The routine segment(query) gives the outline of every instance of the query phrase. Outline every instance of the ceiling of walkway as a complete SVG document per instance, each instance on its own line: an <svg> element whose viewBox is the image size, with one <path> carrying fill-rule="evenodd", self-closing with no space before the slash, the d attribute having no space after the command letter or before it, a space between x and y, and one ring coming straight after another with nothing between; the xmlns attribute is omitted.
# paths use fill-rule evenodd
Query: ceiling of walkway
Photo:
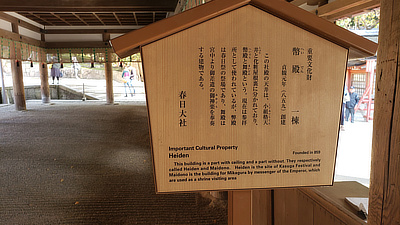
<svg viewBox="0 0 400 225"><path fill-rule="evenodd" d="M175 10L178 0L90 0L81 1L79 0L18 0L2 0L0 7L0 11L9 12L15 12L44 26L77 26L130 26L128 25L144 26L165 18L168 12L172 12Z"/></svg>
<svg viewBox="0 0 400 225"><path fill-rule="evenodd" d="M80 0L2 0L0 6L0 11L7 12L15 12L44 26L81 26L123 26L128 25L141 26L145 26L167 17L167 12L174 12L179 0ZM380 0L353 0L349 1L339 0L285 0L297 6L306 6L306 10L311 11L316 14L329 20L333 20L342 17L361 12L367 9L379 6ZM183 4L194 4L190 2L205 2L211 0L182 0Z"/></svg>
<svg viewBox="0 0 400 225"><path fill-rule="evenodd" d="M28 18L36 22L45 26L98 26L105 25L103 26L133 25L144 26L157 21L166 17L167 11L153 11L140 12L134 11L136 12L84 12L80 13L76 12L54 13L38 12L18 12L19 14Z"/></svg>
<svg viewBox="0 0 400 225"><path fill-rule="evenodd" d="M172 14L212 0L1 0L0 7L0 35L3 29L1 19L13 24L7 30L19 40L21 36L25 37L24 42L48 48L94 48L108 46L108 40L163 19ZM379 6L381 0L285 0L292 4L333 22L336 19L365 11Z"/></svg>

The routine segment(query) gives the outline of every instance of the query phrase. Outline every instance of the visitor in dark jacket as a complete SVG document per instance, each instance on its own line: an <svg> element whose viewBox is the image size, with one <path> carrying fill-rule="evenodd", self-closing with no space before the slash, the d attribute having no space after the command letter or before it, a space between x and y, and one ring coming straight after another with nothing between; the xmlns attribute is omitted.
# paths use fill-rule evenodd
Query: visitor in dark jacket
<svg viewBox="0 0 400 225"><path fill-rule="evenodd" d="M356 92L355 91L353 86L351 86L349 90L350 101L347 101L346 104L346 110L345 114L346 114L345 118L347 122L349 119L349 115L351 115L351 123L354 123L354 109L357 104L358 104L359 100L359 98Z"/></svg>

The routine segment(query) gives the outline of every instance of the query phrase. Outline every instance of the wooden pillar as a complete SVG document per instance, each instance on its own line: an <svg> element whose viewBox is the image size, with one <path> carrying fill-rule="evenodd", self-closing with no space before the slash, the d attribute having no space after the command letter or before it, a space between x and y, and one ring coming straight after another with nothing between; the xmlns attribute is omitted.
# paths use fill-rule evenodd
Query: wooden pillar
<svg viewBox="0 0 400 225"><path fill-rule="evenodd" d="M41 63L39 66L40 75L41 83L41 93L42 103L50 103L50 91L48 79L48 72L47 63Z"/></svg>
<svg viewBox="0 0 400 225"><path fill-rule="evenodd" d="M372 151L371 178L370 183L368 224L372 225L400 224L400 117L400 19L400 1L396 0L381 0L381 12L379 38L379 44L377 60L375 105L374 110L374 121Z"/></svg>
<svg viewBox="0 0 400 225"><path fill-rule="evenodd" d="M366 71L368 86L368 97L367 108L366 121L368 122L372 119L371 115L372 107L372 101L373 85L374 81L375 67L376 61L374 60L367 60L366 63Z"/></svg>
<svg viewBox="0 0 400 225"><path fill-rule="evenodd" d="M23 74L21 56L21 51L20 46L15 44L15 42L12 42L10 52L11 50L11 62L12 76L13 82L14 102L16 110L26 110L26 104L23 79Z"/></svg>
<svg viewBox="0 0 400 225"><path fill-rule="evenodd" d="M11 28L13 33L19 34L19 27L18 23L14 22L11 23Z"/></svg>
<svg viewBox="0 0 400 225"><path fill-rule="evenodd" d="M112 61L112 54L111 49L107 50L106 51L106 60L104 68L105 68L106 89L106 100L107 104L114 104L113 82L113 78ZM104 42L108 42L110 39L110 34L108 33L104 33L102 36L102 38Z"/></svg>
<svg viewBox="0 0 400 225"><path fill-rule="evenodd" d="M11 42L10 50L12 75L13 82L14 102L17 111L18 110L26 110L26 105L23 78L21 49L20 45L15 42ZM19 27L17 23L12 23L12 32L18 34L19 34Z"/></svg>
<svg viewBox="0 0 400 225"><path fill-rule="evenodd" d="M24 87L23 79L22 62L21 60L11 60L11 65L13 82L14 102L16 110L26 110L26 105Z"/></svg>
<svg viewBox="0 0 400 225"><path fill-rule="evenodd" d="M238 191L228 191L228 224L231 225L273 225L272 216L272 191L268 190L242 190Z"/></svg>
<svg viewBox="0 0 400 225"><path fill-rule="evenodd" d="M346 86L348 90L351 85L351 78L352 74L351 73L351 69L347 69L346 76L345 86Z"/></svg>
<svg viewBox="0 0 400 225"><path fill-rule="evenodd" d="M112 53L108 52L108 60L105 64L105 70L106 88L106 100L107 104L114 104L114 100L113 85L113 74L111 58L111 54Z"/></svg>
<svg viewBox="0 0 400 225"><path fill-rule="evenodd" d="M7 104L9 103L8 100L7 93L5 89L4 73L3 72L2 59L0 59L0 74L1 84L2 94L1 92L2 98L2 102L3 104Z"/></svg>
<svg viewBox="0 0 400 225"><path fill-rule="evenodd" d="M255 225L272 225L273 223L273 219L272 221L273 216L273 212L272 207L273 201L272 199L273 191L269 190L252 190L252 224Z"/></svg>

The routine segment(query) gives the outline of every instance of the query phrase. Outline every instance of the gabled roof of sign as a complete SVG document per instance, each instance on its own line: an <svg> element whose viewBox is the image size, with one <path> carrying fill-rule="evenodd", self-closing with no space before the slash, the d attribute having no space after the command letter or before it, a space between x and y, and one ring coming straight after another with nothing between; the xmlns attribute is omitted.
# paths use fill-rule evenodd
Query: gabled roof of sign
<svg viewBox="0 0 400 225"><path fill-rule="evenodd" d="M369 56L375 55L377 48L377 44L353 33L315 15L282 0L214 0L209 2L147 26L111 40L112 45L116 54L122 58L137 52L139 47L158 40L203 22L246 5L252 5L268 13L317 35L350 50L349 58L363 58Z"/></svg>

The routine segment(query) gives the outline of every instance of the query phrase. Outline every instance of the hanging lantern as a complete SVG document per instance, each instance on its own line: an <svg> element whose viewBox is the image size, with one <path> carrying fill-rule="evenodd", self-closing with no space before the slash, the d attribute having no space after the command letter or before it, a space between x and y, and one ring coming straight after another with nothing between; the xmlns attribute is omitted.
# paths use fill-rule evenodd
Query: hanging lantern
<svg viewBox="0 0 400 225"><path fill-rule="evenodd" d="M44 69L45 68L45 64L43 62L42 64L42 68Z"/></svg>
<svg viewBox="0 0 400 225"><path fill-rule="evenodd" d="M16 60L16 66L19 67L19 62L20 61Z"/></svg>
<svg viewBox="0 0 400 225"><path fill-rule="evenodd" d="M91 68L94 68L94 62L91 62Z"/></svg>
<svg viewBox="0 0 400 225"><path fill-rule="evenodd" d="M63 68L63 64L62 62L60 68L62 69Z"/></svg>
<svg viewBox="0 0 400 225"><path fill-rule="evenodd" d="M31 60L30 65L30 67L33 67L33 62Z"/></svg>
<svg viewBox="0 0 400 225"><path fill-rule="evenodd" d="M121 67L122 69L123 65L122 60L121 62L120 60L119 67Z"/></svg>

